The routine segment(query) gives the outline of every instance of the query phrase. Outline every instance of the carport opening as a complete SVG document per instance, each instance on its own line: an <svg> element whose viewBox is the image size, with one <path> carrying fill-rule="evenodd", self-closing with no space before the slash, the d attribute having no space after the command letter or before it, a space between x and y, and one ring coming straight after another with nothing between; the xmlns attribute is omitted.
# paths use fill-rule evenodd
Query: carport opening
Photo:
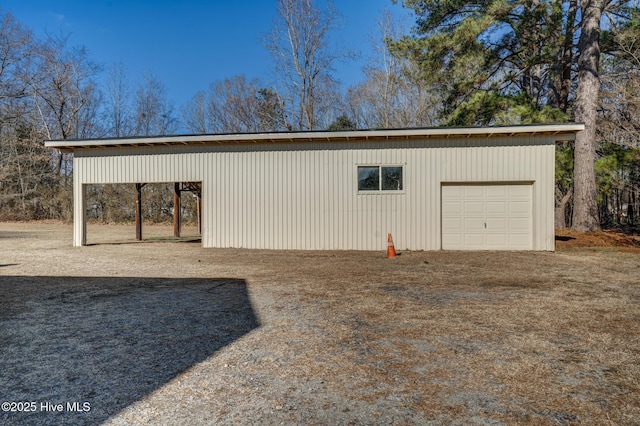
<svg viewBox="0 0 640 426"><path fill-rule="evenodd" d="M87 244L122 243L140 241L195 242L201 240L201 182L178 182L174 183L99 184L86 185ZM92 238L91 225L106 224L118 225L118 230L114 229L113 240L108 240Z"/></svg>

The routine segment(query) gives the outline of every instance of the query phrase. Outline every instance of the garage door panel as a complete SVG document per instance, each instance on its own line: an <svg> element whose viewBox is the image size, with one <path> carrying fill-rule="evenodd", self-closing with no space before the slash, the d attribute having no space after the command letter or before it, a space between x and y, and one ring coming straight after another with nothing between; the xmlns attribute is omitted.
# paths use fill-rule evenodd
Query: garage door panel
<svg viewBox="0 0 640 426"><path fill-rule="evenodd" d="M480 186L478 187L485 188L486 188L486 197L489 198L497 197L498 198L507 198L508 194L508 189L506 186L500 185L492 185L488 186Z"/></svg>
<svg viewBox="0 0 640 426"><path fill-rule="evenodd" d="M460 229L461 229L463 219L460 217L456 218L444 218L442 224L443 230L451 230L456 231Z"/></svg>
<svg viewBox="0 0 640 426"><path fill-rule="evenodd" d="M502 218L498 217L494 217L496 218L487 218L485 224L486 222L486 228L488 232L493 232L497 231L504 232L507 228L507 219L503 217Z"/></svg>
<svg viewBox="0 0 640 426"><path fill-rule="evenodd" d="M509 221L509 229L513 231L516 230L528 230L530 226L530 220L527 218L510 218Z"/></svg>
<svg viewBox="0 0 640 426"><path fill-rule="evenodd" d="M443 244L444 244L449 247L459 247L456 249L461 249L464 245L463 239L462 238L462 234L458 233L454 234L443 234Z"/></svg>
<svg viewBox="0 0 640 426"><path fill-rule="evenodd" d="M457 185L442 185L442 248L456 250L498 250L503 249L526 250L532 248L532 201L533 187L529 184L461 184Z"/></svg>
<svg viewBox="0 0 640 426"><path fill-rule="evenodd" d="M481 218L464 218L464 225L463 229L467 231L482 230L484 229L484 220Z"/></svg>
<svg viewBox="0 0 640 426"><path fill-rule="evenodd" d="M518 233L511 233L509 236L509 245L514 248L529 249L530 245L530 239L528 233L516 234Z"/></svg>
<svg viewBox="0 0 640 426"><path fill-rule="evenodd" d="M443 203L442 211L446 214L452 213L454 214L458 213L458 214L463 212L463 205L462 201L456 201L458 202L452 201Z"/></svg>
<svg viewBox="0 0 640 426"><path fill-rule="evenodd" d="M531 185L508 185L508 195L510 199L517 198L529 199L531 194Z"/></svg>
<svg viewBox="0 0 640 426"><path fill-rule="evenodd" d="M467 199L480 198L480 199L484 198L484 191L482 186L476 186L473 185L469 186L465 186L461 187L463 188L462 194L463 194L465 199ZM457 186L453 186L450 188L454 188Z"/></svg>
<svg viewBox="0 0 640 426"><path fill-rule="evenodd" d="M509 209L508 209L510 214L528 214L530 211L530 203L527 201L510 201L509 204Z"/></svg>
<svg viewBox="0 0 640 426"><path fill-rule="evenodd" d="M466 233L464 236L464 246L479 247L481 247L484 243L484 235L481 233Z"/></svg>
<svg viewBox="0 0 640 426"><path fill-rule="evenodd" d="M447 189L448 198L451 199L464 199L465 197L465 188L462 186L454 185L456 186L448 186Z"/></svg>
<svg viewBox="0 0 640 426"><path fill-rule="evenodd" d="M487 247L494 249L505 248L507 247L507 238L505 234L487 234L486 239L486 243Z"/></svg>
<svg viewBox="0 0 640 426"><path fill-rule="evenodd" d="M465 202L464 203L464 212L468 214L477 214L479 215L483 213L485 208L484 203L480 202L471 201L467 201Z"/></svg>
<svg viewBox="0 0 640 426"><path fill-rule="evenodd" d="M486 211L488 214L497 213L502 213L504 214L507 210L507 202L505 201L488 201L486 204Z"/></svg>

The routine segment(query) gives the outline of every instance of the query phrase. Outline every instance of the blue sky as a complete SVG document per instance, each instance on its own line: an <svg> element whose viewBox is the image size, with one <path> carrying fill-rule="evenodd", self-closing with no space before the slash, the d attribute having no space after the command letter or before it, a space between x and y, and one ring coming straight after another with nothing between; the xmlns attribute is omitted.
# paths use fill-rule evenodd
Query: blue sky
<svg viewBox="0 0 640 426"><path fill-rule="evenodd" d="M41 37L48 33L70 35L71 45L84 45L90 53L92 59L105 67L118 62L123 62L130 85L135 86L145 70L151 72L166 86L168 96L177 110L199 90L205 90L212 82L243 73L248 78L258 78L266 85L272 81L270 58L260 39L269 31L276 14L276 0L246 0L242 1L204 0L171 1L163 0L4 0L0 6L2 12L9 12ZM334 0L334 4L347 23L336 38L338 44L360 52L360 60L336 67L336 76L346 87L363 79L362 67L370 54L370 39L375 33L375 26L383 10L388 9L411 25L412 19L408 11L388 0Z"/></svg>

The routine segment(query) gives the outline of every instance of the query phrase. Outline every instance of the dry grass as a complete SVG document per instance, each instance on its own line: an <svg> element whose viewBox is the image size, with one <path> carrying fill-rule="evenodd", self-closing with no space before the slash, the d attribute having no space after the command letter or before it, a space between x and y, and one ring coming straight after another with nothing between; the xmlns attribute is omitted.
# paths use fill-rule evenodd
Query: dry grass
<svg viewBox="0 0 640 426"><path fill-rule="evenodd" d="M0 224L0 263L3 276L94 276L109 284L110 277L130 277L231 278L244 280L259 327L167 382L110 419L110 424L192 422L205 423L406 424L544 424L640 424L640 250L614 247L562 248L556 253L481 252L406 252L391 260L376 252L315 252L203 249L191 243L166 244L171 231L159 226L146 228L151 242L130 243L131 227L92 226L89 231L90 241L102 243L81 249L70 248L70 228L51 225Z"/></svg>
<svg viewBox="0 0 640 426"><path fill-rule="evenodd" d="M349 347L377 389L383 382L416 411L428 414L427 419L448 421L487 417L507 423L599 424L609 420L614 424L629 424L640 419L640 336L639 306L640 258L607 250L553 254L519 253L406 253L392 265L376 262L358 266L346 263L329 267L336 275L322 278L323 286L315 287L311 281L297 287L298 298L310 306L322 304L321 311L330 312L319 324L330 334L337 328L335 345ZM358 268L357 284L345 275Z"/></svg>

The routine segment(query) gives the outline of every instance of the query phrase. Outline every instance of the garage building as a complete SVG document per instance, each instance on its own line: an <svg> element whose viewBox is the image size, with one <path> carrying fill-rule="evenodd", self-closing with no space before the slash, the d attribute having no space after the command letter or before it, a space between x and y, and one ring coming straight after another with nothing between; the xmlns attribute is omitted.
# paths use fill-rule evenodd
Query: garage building
<svg viewBox="0 0 640 426"><path fill-rule="evenodd" d="M186 183L199 185L202 202L202 243L204 247L235 247L277 249L332 250L336 249L385 250L388 233L392 233L396 248L406 250L554 250L554 175L556 142L574 140L575 134L585 129L583 124L547 124L526 126L299 132L171 136L81 140L48 141L45 146L73 153L74 207L74 246L86 245L86 186L90 184L132 183Z"/></svg>

